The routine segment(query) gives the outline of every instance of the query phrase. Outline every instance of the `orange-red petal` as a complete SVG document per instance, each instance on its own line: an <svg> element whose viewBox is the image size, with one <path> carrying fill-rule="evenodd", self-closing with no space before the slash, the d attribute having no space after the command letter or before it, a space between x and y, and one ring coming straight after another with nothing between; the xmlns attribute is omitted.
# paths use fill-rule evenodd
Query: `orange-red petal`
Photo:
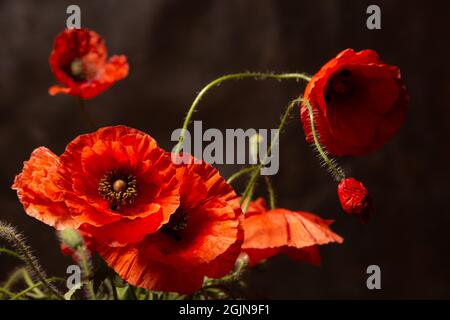
<svg viewBox="0 0 450 320"><path fill-rule="evenodd" d="M64 201L64 196L61 190L55 183L58 177L59 158L48 149L43 146L34 150L29 160L25 162L22 172L16 176L14 183L12 187L17 193L20 201L23 205L27 214L41 221L58 229L71 228L77 228L79 224L71 215Z"/></svg>
<svg viewBox="0 0 450 320"><path fill-rule="evenodd" d="M110 246L103 246L99 248L99 253L112 268L125 280L131 284L151 290L172 291L183 293L190 293L200 288L205 276L214 277L222 277L231 271L240 252L240 248L243 240L243 232L241 226L242 211L235 205L236 195L232 189L213 167L204 163L196 164L180 165L177 175L181 182L180 193L181 204L179 210L187 216L186 227L178 233L178 238L166 232L165 226L157 232L148 236L142 241L125 247L117 248Z"/></svg>

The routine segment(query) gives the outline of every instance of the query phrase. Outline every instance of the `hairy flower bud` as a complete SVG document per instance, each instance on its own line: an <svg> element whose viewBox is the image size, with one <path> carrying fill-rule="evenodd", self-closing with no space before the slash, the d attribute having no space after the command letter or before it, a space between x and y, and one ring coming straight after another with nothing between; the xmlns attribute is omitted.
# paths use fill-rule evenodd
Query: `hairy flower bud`
<svg viewBox="0 0 450 320"><path fill-rule="evenodd" d="M363 184L357 180L353 178L345 178L339 183L338 188L338 194L341 205L345 213L351 215L356 216L360 218L362 222L367 223L370 217L372 202L369 192Z"/></svg>

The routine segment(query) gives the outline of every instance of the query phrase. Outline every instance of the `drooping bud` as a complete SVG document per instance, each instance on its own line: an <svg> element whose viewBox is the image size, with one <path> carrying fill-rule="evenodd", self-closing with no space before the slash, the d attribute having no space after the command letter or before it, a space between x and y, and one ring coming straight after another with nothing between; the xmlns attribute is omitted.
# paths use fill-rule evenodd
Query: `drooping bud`
<svg viewBox="0 0 450 320"><path fill-rule="evenodd" d="M359 181L353 178L345 178L339 183L338 188L338 194L341 205L345 213L350 215L359 217L363 223L367 223L370 217L372 206L372 202L371 197L366 187Z"/></svg>

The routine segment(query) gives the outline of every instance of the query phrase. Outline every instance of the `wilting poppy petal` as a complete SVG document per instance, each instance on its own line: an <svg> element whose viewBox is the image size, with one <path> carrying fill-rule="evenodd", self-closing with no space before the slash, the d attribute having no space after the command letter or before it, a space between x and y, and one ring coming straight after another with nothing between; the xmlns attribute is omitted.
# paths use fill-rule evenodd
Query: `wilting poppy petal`
<svg viewBox="0 0 450 320"><path fill-rule="evenodd" d="M280 209L266 210L264 202L258 199L249 206L249 211L250 215L246 215L243 223L245 238L242 251L248 255L250 265L254 265L270 257L280 253L284 253L296 260L302 259L315 264L319 264L321 259L315 246L335 242L340 243L344 240L339 236L330 230L329 225L333 222L330 220L324 220L313 214L301 211L292 211L284 209Z"/></svg>

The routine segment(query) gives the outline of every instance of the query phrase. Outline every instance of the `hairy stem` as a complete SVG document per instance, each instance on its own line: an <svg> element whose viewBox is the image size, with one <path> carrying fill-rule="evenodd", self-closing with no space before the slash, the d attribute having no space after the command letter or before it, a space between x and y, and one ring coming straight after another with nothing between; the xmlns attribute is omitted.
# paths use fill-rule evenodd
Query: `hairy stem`
<svg viewBox="0 0 450 320"><path fill-rule="evenodd" d="M52 293L61 300L65 300L63 296L50 282L46 281L46 277L45 273L40 265L37 260L31 252L31 251L25 243L21 234L20 234L11 226L0 221L0 236L13 245L20 253L25 261L32 272L36 277L48 291Z"/></svg>
<svg viewBox="0 0 450 320"><path fill-rule="evenodd" d="M329 157L324 147L320 144L319 137L318 133L315 126L314 118L314 114L311 105L307 99L301 99L302 102L307 108L310 121L311 130L313 137L314 145L319 155L322 159L329 172L332 174L337 181L341 181L345 176L343 169L337 164L335 160Z"/></svg>
<svg viewBox="0 0 450 320"><path fill-rule="evenodd" d="M87 291L89 298L93 300L96 300L96 296L93 285L92 281L90 280L91 272L91 266L90 257L89 253L84 245L80 247L79 247L76 252L77 256L79 259L79 263L82 268L86 281Z"/></svg>

